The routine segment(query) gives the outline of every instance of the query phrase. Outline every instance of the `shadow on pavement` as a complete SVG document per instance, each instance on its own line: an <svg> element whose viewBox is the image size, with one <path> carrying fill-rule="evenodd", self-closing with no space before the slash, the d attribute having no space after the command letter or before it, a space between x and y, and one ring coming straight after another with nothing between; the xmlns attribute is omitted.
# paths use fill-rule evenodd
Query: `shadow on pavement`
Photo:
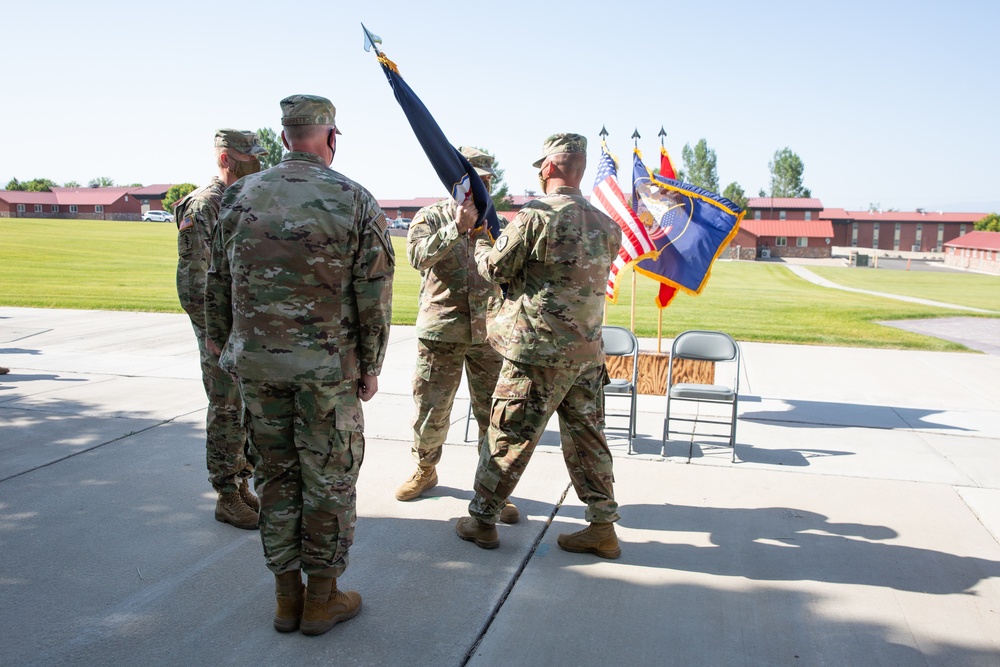
<svg viewBox="0 0 1000 667"><path fill-rule="evenodd" d="M709 546L652 543L628 545L629 561L639 565L764 580L784 581L803 580L892 588L896 590L945 595L968 592L982 580L1000 576L1000 562L884 542L897 537L896 531L887 526L831 523L825 515L790 507L729 508L639 504L629 506L620 524L633 528L684 533L708 533Z"/></svg>

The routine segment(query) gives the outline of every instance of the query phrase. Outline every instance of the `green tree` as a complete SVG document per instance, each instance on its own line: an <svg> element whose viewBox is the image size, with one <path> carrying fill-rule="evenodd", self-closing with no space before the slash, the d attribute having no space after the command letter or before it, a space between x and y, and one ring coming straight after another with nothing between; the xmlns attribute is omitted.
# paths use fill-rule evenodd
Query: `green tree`
<svg viewBox="0 0 1000 667"><path fill-rule="evenodd" d="M490 183L490 195L495 207L496 211L505 211L512 209L512 201L509 195L509 188L504 179L505 170L499 167L499 163L494 154L480 147L475 147L479 150L491 156L494 160L491 168L495 174Z"/></svg>
<svg viewBox="0 0 1000 667"><path fill-rule="evenodd" d="M808 198L812 196L810 190L804 187L802 179L804 170L804 163L790 148L786 147L775 152L773 159L768 165L771 172L771 191L768 196L776 198Z"/></svg>
<svg viewBox="0 0 1000 667"><path fill-rule="evenodd" d="M21 182L17 178L13 178L7 183L6 190L11 191L46 192L50 192L52 187L56 187L59 185L50 179L42 178L37 178Z"/></svg>
<svg viewBox="0 0 1000 667"><path fill-rule="evenodd" d="M723 196L744 209L747 207L748 199L742 187L736 182L731 182L725 189L722 194Z"/></svg>
<svg viewBox="0 0 1000 667"><path fill-rule="evenodd" d="M114 187L114 181L109 177L102 176L90 180L88 183L88 187L92 188L103 187Z"/></svg>
<svg viewBox="0 0 1000 667"><path fill-rule="evenodd" d="M184 183L171 186L162 201L163 210L168 211L172 211L175 203L198 187L190 183Z"/></svg>
<svg viewBox="0 0 1000 667"><path fill-rule="evenodd" d="M689 183L716 193L719 189L719 181L717 171L717 160L715 150L709 148L706 140L702 137L692 150L690 144L685 144L682 153L684 180Z"/></svg>
<svg viewBox="0 0 1000 667"><path fill-rule="evenodd" d="M68 188L79 188L80 186L79 182L75 181L69 181L65 183L64 182L63 187Z"/></svg>
<svg viewBox="0 0 1000 667"><path fill-rule="evenodd" d="M268 151L266 155L260 156L261 165L264 170L278 164L284 153L284 148L280 138L280 135L270 128L259 128L255 133L261 146Z"/></svg>
<svg viewBox="0 0 1000 667"><path fill-rule="evenodd" d="M58 187L58 184L50 179L42 178L36 178L25 183L27 191L34 192L51 192L51 187Z"/></svg>
<svg viewBox="0 0 1000 667"><path fill-rule="evenodd" d="M141 188L145 186L141 183L135 182L137 183L131 183L126 185L125 187L136 188Z"/></svg>
<svg viewBox="0 0 1000 667"><path fill-rule="evenodd" d="M975 223L974 228L977 231L983 231L1000 232L1000 214L996 213L991 213Z"/></svg>

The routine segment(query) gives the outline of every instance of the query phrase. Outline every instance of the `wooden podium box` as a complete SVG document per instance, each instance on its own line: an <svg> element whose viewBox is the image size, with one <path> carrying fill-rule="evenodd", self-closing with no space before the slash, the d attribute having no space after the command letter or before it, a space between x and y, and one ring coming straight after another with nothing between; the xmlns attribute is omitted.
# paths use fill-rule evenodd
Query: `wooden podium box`
<svg viewBox="0 0 1000 667"><path fill-rule="evenodd" d="M649 352L640 350L638 364L638 393L649 395L665 395L670 358L668 353ZM674 382L685 382L711 385L714 381L714 362L679 359L674 361ZM631 379L632 357L607 356L606 363L611 378Z"/></svg>

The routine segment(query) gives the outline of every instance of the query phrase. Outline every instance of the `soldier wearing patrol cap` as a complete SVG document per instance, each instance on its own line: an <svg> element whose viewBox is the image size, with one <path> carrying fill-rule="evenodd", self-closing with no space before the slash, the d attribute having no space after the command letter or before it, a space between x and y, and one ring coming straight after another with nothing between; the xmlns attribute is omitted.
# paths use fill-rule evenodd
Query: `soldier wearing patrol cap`
<svg viewBox="0 0 1000 667"><path fill-rule="evenodd" d="M245 458L246 430L242 424L243 407L238 388L232 377L218 367L218 350L212 348L206 333L204 310L204 294L209 261L211 237L217 220L224 190L243 176L261 171L258 156L266 153L253 132L231 129L219 129L214 138L217 173L209 184L192 192L174 205L174 217L178 230L178 261L176 279L179 301L191 320L199 348L203 383L209 401L206 420L206 456L209 479L218 496L215 512L215 519L246 529L257 529L259 502L248 487L247 479L253 473Z"/></svg>
<svg viewBox="0 0 1000 667"><path fill-rule="evenodd" d="M501 296L499 287L481 277L476 270L474 254L475 241L469 236L475 220L458 216L458 203L449 198L421 209L414 218L407 235L407 254L410 265L422 273L416 327L418 356L413 381L413 395L416 411L413 423L414 441L412 453L417 469L395 493L399 501L413 500L438 483L436 469L451 420L451 413L464 366L467 376L473 411L479 427L479 446L485 446L485 436L489 423L490 400L500 369L502 359L486 340L488 323L494 315ZM471 163L489 191L494 157L473 147L463 146L458 150ZM501 513L501 520L511 524L520 519L516 507L508 502Z"/></svg>
<svg viewBox="0 0 1000 667"><path fill-rule="evenodd" d="M226 191L212 246L212 262L206 294L206 315L209 337L222 347L220 367L237 376L246 411L250 439L249 454L260 499L260 529L266 565L274 573L277 606L273 623L277 631L319 635L360 612L360 594L337 589L337 578L345 572L356 519L356 482L365 451L363 402L375 396L389 335L394 257L385 217L373 196L359 184L329 168L337 148L336 108L327 98L297 94L282 100L282 140L289 150L276 166L243 179ZM309 577L303 590L301 571Z"/></svg>
<svg viewBox="0 0 1000 667"><path fill-rule="evenodd" d="M526 204L493 245L483 233L477 237L476 258L479 273L492 282L507 285L506 297L489 333L489 342L505 358L493 396L487 448L481 455L468 516L457 520L457 536L487 549L500 545L495 525L500 510L518 482L552 414L558 412L564 460L577 495L586 505L587 529L558 537L558 545L567 551L592 553L605 558L617 558L621 552L612 523L619 518L613 492L612 458L603 431L603 407L600 395L606 378L602 337L605 285L610 265L621 244L621 227L585 200L579 187L586 165L586 138L577 134L559 134L548 137L536 165L545 196Z"/></svg>

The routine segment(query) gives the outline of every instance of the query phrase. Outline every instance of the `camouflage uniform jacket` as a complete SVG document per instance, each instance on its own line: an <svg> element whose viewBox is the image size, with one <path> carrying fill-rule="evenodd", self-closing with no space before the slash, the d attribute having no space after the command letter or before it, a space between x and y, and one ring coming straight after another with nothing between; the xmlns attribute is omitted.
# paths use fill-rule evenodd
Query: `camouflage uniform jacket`
<svg viewBox="0 0 1000 667"><path fill-rule="evenodd" d="M602 325L605 303L605 287L612 260L620 248L621 230L615 222L588 202L578 188L560 187L548 195L525 205L492 246L484 233L477 237L476 259L480 274L498 284L508 283L507 296L490 330L489 341L500 354L513 361L555 368L583 368L603 361Z"/></svg>
<svg viewBox="0 0 1000 667"><path fill-rule="evenodd" d="M178 261L176 277L177 289L180 303L189 316L198 331L205 332L204 297L207 271L209 267L211 238L219 213L221 201L226 185L217 177L213 177L211 183L190 193L174 205L174 218L178 228Z"/></svg>
<svg viewBox="0 0 1000 667"><path fill-rule="evenodd" d="M455 223L456 203L449 199L421 209L417 214L408 230L407 251L409 264L421 272L422 278L419 299L419 310L416 322L416 334L420 338L446 342L481 344L487 341L487 321L500 298L500 287L485 280L476 269L474 256L475 242L470 235L460 235Z"/></svg>
<svg viewBox="0 0 1000 667"><path fill-rule="evenodd" d="M394 260L385 217L373 196L360 185L326 167L315 154L289 151L275 167L241 179L226 191L212 246L212 261L206 295L206 317L210 339L224 346L219 366L248 381L334 382L379 374L388 342Z"/></svg>

